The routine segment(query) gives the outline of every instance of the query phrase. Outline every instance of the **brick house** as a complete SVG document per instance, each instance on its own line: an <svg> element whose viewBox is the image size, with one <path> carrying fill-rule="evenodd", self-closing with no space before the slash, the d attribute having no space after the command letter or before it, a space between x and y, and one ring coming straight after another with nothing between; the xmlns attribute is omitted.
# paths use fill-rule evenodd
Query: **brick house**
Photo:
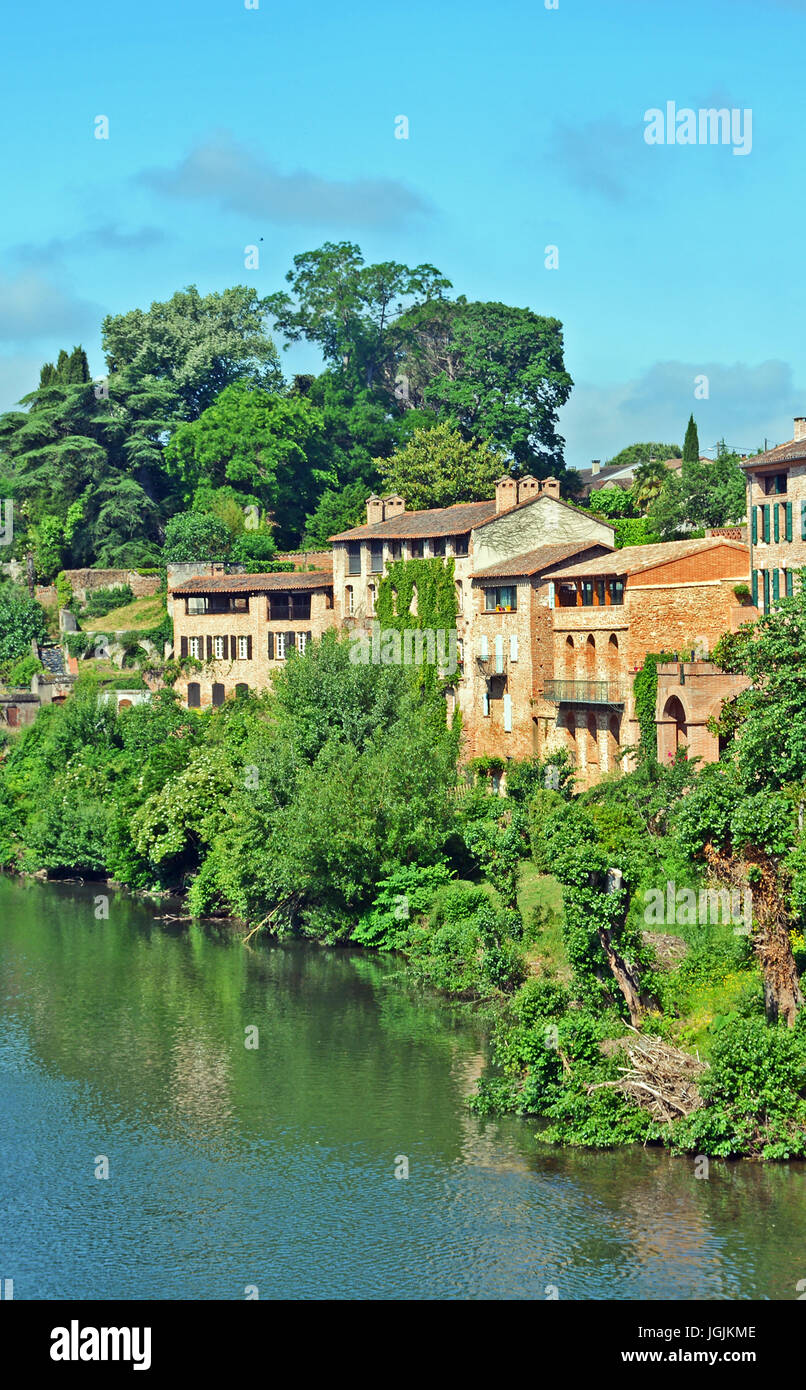
<svg viewBox="0 0 806 1390"><path fill-rule="evenodd" d="M171 590L174 628L174 654L180 658L192 657L203 663L203 670L183 673L175 687L189 707L220 706L228 696L247 690L266 690L272 671L281 668L291 648L303 653L309 641L335 625L332 578L328 571L296 573L214 575L190 578Z"/></svg>
<svg viewBox="0 0 806 1390"><path fill-rule="evenodd" d="M687 748L690 755L699 757L705 762L717 762L721 751L719 738L708 729L708 721L719 714L725 701L734 698L750 684L745 676L723 672L710 661L659 663L657 667L658 682L655 717L658 759L664 763L674 758L681 746Z"/></svg>
<svg viewBox="0 0 806 1390"><path fill-rule="evenodd" d="M619 768L619 750L639 742L632 681L649 653L690 648L706 656L720 636L756 614L741 606L732 588L748 581L749 547L721 537L624 548L600 558L553 567L553 673L533 706L539 730L536 748L542 753L565 747L574 762L582 785L594 784L605 773Z"/></svg>
<svg viewBox="0 0 806 1390"><path fill-rule="evenodd" d="M806 416L794 419L794 436L792 440L766 452L743 461L748 487L748 513L750 524L750 581L754 604L766 614L779 598L792 594L795 573L806 564Z"/></svg>
<svg viewBox="0 0 806 1390"><path fill-rule="evenodd" d="M407 512L404 499L397 496L368 499L366 524L332 536L334 610L339 627L369 631L373 622L379 583L391 561L418 558L453 558L456 588L459 673L448 695L448 715L458 706L462 713L465 757L487 752L510 757L529 756L533 750L529 706L538 641L530 626L548 597L536 598L540 567L569 556L609 550L614 542L612 526L560 500L558 481L551 479L501 477L492 499L444 508ZM500 567L517 558L516 573L500 574ZM493 670L499 657L504 670ZM502 589L511 596L500 603Z"/></svg>

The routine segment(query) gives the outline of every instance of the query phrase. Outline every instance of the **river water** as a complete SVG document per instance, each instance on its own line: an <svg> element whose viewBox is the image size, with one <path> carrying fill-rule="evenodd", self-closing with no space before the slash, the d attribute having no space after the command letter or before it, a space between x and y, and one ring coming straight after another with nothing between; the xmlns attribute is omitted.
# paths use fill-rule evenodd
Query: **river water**
<svg viewBox="0 0 806 1390"><path fill-rule="evenodd" d="M13 1278L15 1298L232 1299L269 1298L798 1299L797 1283L806 1279L806 1165L711 1164L708 1180L695 1178L694 1162L654 1150L568 1151L540 1145L528 1120L478 1120L465 1104L486 1061L485 1037L475 1023L443 1001L415 995L399 975L399 962L301 944L246 946L223 930L155 920L158 910L110 892L108 918L95 918L97 887L0 879L0 1280Z"/></svg>

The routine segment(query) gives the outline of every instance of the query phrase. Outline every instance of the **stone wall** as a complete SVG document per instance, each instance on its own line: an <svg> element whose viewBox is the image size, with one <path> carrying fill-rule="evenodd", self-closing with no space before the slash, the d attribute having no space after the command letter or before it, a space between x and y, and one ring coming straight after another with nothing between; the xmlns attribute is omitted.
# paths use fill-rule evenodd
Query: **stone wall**
<svg viewBox="0 0 806 1390"><path fill-rule="evenodd" d="M65 576L69 582L76 598L80 602L84 602L88 592L101 588L129 585L135 598L150 596L158 593L160 589L160 575L141 575L132 570L116 569L88 569L64 570ZM45 605L55 604L57 597L55 585L36 586L36 599Z"/></svg>

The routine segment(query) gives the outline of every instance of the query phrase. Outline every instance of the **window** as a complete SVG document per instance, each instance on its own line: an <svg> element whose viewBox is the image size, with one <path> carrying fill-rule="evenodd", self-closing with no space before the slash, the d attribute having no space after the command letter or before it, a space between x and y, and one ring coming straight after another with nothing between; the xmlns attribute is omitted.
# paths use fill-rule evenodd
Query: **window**
<svg viewBox="0 0 806 1390"><path fill-rule="evenodd" d="M186 613L189 615L197 615L206 612L206 599L200 595L186 598Z"/></svg>
<svg viewBox="0 0 806 1390"><path fill-rule="evenodd" d="M463 612L463 584L458 580L455 584L457 611L458 615Z"/></svg>
<svg viewBox="0 0 806 1390"><path fill-rule="evenodd" d="M240 636L237 642L237 653L239 661L248 659L249 655L248 646L249 648L249 641L248 637Z"/></svg>
<svg viewBox="0 0 806 1390"><path fill-rule="evenodd" d="M224 657L224 644L225 640L223 636L215 636L213 639L213 657L217 660L222 660Z"/></svg>
<svg viewBox="0 0 806 1390"><path fill-rule="evenodd" d="M354 613L354 592L353 587L348 585L345 589L345 612L350 615Z"/></svg>
<svg viewBox="0 0 806 1390"><path fill-rule="evenodd" d="M422 539L410 541L409 548L410 558L422 558L424 554L424 543Z"/></svg>
<svg viewBox="0 0 806 1390"><path fill-rule="evenodd" d="M187 689L187 703L189 708L200 708L200 685L196 682L189 682Z"/></svg>
<svg viewBox="0 0 806 1390"><path fill-rule="evenodd" d="M454 537L453 543L454 555L458 557L468 556L469 550L469 533L464 533Z"/></svg>
<svg viewBox="0 0 806 1390"><path fill-rule="evenodd" d="M374 584L369 584L367 590L367 598L368 616L374 616L375 610L376 588Z"/></svg>
<svg viewBox="0 0 806 1390"><path fill-rule="evenodd" d="M286 634L281 632L274 635L274 639L275 659L280 660L285 659L285 654Z"/></svg>
<svg viewBox="0 0 806 1390"><path fill-rule="evenodd" d="M787 489L787 473L765 476L763 480L764 491L765 495L780 495L786 493Z"/></svg>
<svg viewBox="0 0 806 1390"><path fill-rule="evenodd" d="M582 579L582 606L593 606L593 580Z"/></svg>
<svg viewBox="0 0 806 1390"><path fill-rule="evenodd" d="M596 598L596 604L599 606L605 606L605 583L604 579L596 579L594 583Z"/></svg>
<svg viewBox="0 0 806 1390"><path fill-rule="evenodd" d="M444 537L433 537L430 544L431 548L431 555L434 557L440 557L445 555L446 551L446 542Z"/></svg>
<svg viewBox="0 0 806 1390"><path fill-rule="evenodd" d="M515 611L517 607L517 591L516 586L502 586L504 587L489 588L485 589L486 603L486 611L510 610Z"/></svg>
<svg viewBox="0 0 806 1390"><path fill-rule="evenodd" d="M370 549L370 571L373 573L381 573L383 570L383 542L372 542Z"/></svg>
<svg viewBox="0 0 806 1390"><path fill-rule="evenodd" d="M402 545L400 541L396 540L389 541L389 556L391 561L399 560L402 555Z"/></svg>
<svg viewBox="0 0 806 1390"><path fill-rule="evenodd" d="M623 605L624 597L625 582L623 578L609 580L610 590L610 599L611 605Z"/></svg>
<svg viewBox="0 0 806 1390"><path fill-rule="evenodd" d="M297 647L300 654L304 654L310 639L311 634L306 631L300 631L297 635Z"/></svg>
<svg viewBox="0 0 806 1390"><path fill-rule="evenodd" d="M352 575L361 573L361 547L359 542L348 543L347 549L348 555L348 573Z"/></svg>
<svg viewBox="0 0 806 1390"><path fill-rule="evenodd" d="M248 684L244 683L238 683L235 687L235 694L236 698L242 698L248 694L249 690Z"/></svg>
<svg viewBox="0 0 806 1390"><path fill-rule="evenodd" d="M196 637L191 637L188 641L188 645L189 655L193 658L200 659L200 638Z"/></svg>
<svg viewBox="0 0 806 1390"><path fill-rule="evenodd" d="M289 592L282 592L269 595L269 621L277 621L300 620L305 621L310 620L311 600L311 593Z"/></svg>
<svg viewBox="0 0 806 1390"><path fill-rule="evenodd" d="M215 707L221 706L224 702L225 696L225 689L223 684L219 683L214 683L212 687L212 705Z"/></svg>

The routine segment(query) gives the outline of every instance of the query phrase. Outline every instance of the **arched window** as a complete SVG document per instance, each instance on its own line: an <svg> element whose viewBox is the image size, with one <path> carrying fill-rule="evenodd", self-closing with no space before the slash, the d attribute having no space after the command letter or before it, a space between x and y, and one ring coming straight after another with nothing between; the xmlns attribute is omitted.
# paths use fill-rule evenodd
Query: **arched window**
<svg viewBox="0 0 806 1390"><path fill-rule="evenodd" d="M352 584L345 587L345 610L348 615L352 615L354 612L354 592Z"/></svg>
<svg viewBox="0 0 806 1390"><path fill-rule="evenodd" d="M595 640L593 636L589 634L585 646L585 669L587 679L591 680L595 678L596 664L596 651Z"/></svg>
<svg viewBox="0 0 806 1390"><path fill-rule="evenodd" d="M586 760L588 765L594 764L598 764L599 760L598 731L596 715L590 711L587 716L586 725Z"/></svg>
<svg viewBox="0 0 806 1390"><path fill-rule="evenodd" d="M189 708L200 708L200 684L197 682L189 682L187 689L187 703Z"/></svg>
<svg viewBox="0 0 806 1390"><path fill-rule="evenodd" d="M568 679L573 679L575 674L575 651L573 637L569 635L566 639L564 651L565 663L565 671Z"/></svg>

